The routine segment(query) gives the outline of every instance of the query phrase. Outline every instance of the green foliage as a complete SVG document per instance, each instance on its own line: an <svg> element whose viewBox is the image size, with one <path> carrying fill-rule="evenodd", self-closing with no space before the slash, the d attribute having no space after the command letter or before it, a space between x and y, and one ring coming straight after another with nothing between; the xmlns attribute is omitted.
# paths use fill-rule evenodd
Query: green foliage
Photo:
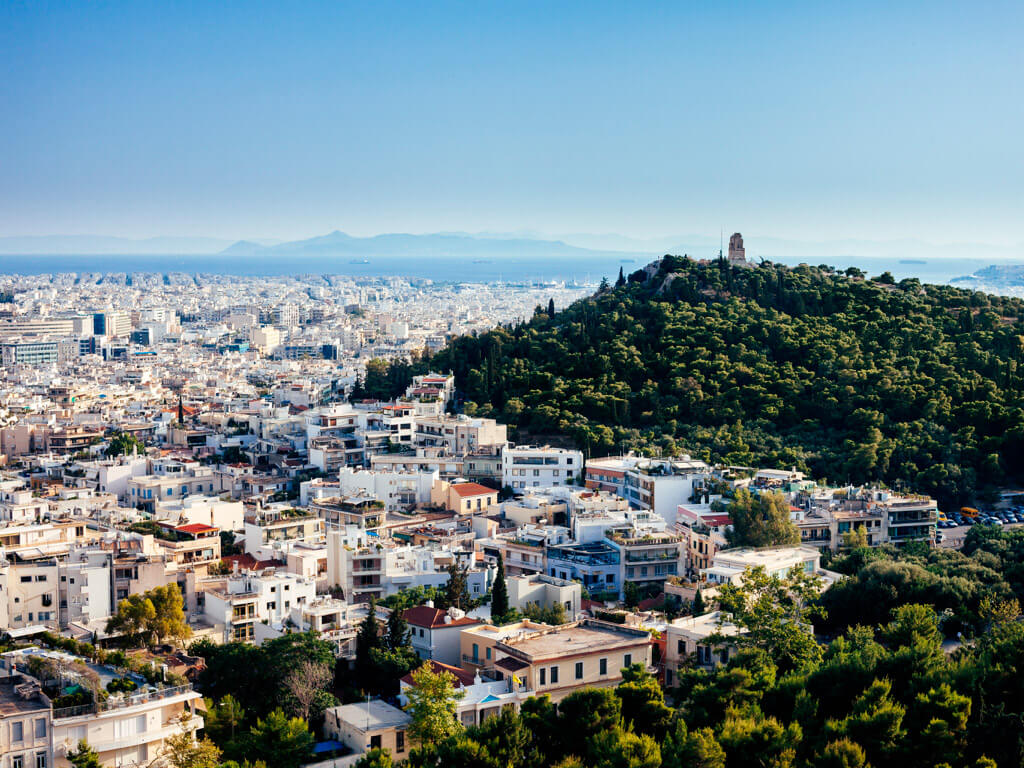
<svg viewBox="0 0 1024 768"><path fill-rule="evenodd" d="M800 669L817 663L821 657L821 650L811 631L810 619L821 611L816 605L821 580L796 567L786 578L768 575L764 568L759 566L746 572L741 585L725 584L720 587L718 598L722 611L731 615L733 624L745 631L735 636L719 638L719 642L763 650L782 671Z"/></svg>
<svg viewBox="0 0 1024 768"><path fill-rule="evenodd" d="M537 622L548 624L555 626L564 624L569 620L564 605L560 603L552 603L547 606L541 606L537 603L533 602L528 602L523 607L522 614L524 617Z"/></svg>
<svg viewBox="0 0 1024 768"><path fill-rule="evenodd" d="M77 748L67 753L66 758L74 768L101 768L98 753L83 739L78 742Z"/></svg>
<svg viewBox="0 0 1024 768"><path fill-rule="evenodd" d="M107 622L106 633L123 634L132 642L147 642L153 646L168 638L182 642L191 635L191 630L185 618L183 607L184 603L179 587L175 582L161 587L156 587L141 594L134 594L119 602L117 612Z"/></svg>
<svg viewBox="0 0 1024 768"><path fill-rule="evenodd" d="M245 753L247 758L264 761L267 765L276 768L297 768L308 759L312 752L315 737L309 732L306 722L299 718L288 718L281 709L275 709L264 718L257 721L245 740Z"/></svg>
<svg viewBox="0 0 1024 768"><path fill-rule="evenodd" d="M651 280L644 276L570 305L552 318L542 313L516 326L458 338L431 359L429 366L453 371L461 397L481 415L496 416L522 435L561 435L594 456L626 448L669 453L684 451L706 460L745 466L794 466L815 476L854 482L905 482L951 506L1008 480L1024 481L1024 305L1019 299L991 296L949 286L895 287L806 266L794 268L768 264L750 270L665 256ZM385 375L400 384L406 380L400 368Z"/></svg>
<svg viewBox="0 0 1024 768"><path fill-rule="evenodd" d="M369 750L355 762L354 768L392 768L393 762L388 749L374 748Z"/></svg>
<svg viewBox="0 0 1024 768"><path fill-rule="evenodd" d="M509 601L503 559L500 553L498 555L497 572L494 584L491 591L491 614L492 620L495 624L499 624L503 623L509 613Z"/></svg>
<svg viewBox="0 0 1024 768"><path fill-rule="evenodd" d="M463 729L456 716L457 703L464 693L455 689L455 677L446 671L434 672L429 663L412 672L413 686L405 691L409 702L406 708L411 718L408 729L409 736L424 744L438 743L457 733Z"/></svg>
<svg viewBox="0 0 1024 768"><path fill-rule="evenodd" d="M800 532L790 518L789 503L781 493L768 492L752 494L745 488L739 488L727 510L733 525L728 532L729 543L733 546L764 547L780 545L795 545L800 543Z"/></svg>
<svg viewBox="0 0 1024 768"><path fill-rule="evenodd" d="M146 451L145 445L132 434L123 432L118 432L111 437L105 452L108 457L132 454L134 450L139 455L145 455Z"/></svg>

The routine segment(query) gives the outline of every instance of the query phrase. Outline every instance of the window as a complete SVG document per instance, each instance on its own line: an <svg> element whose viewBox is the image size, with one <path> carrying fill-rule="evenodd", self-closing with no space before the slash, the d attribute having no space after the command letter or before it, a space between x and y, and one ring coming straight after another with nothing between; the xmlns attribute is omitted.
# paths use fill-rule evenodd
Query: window
<svg viewBox="0 0 1024 768"><path fill-rule="evenodd" d="M630 667L632 663L632 655L630 654L625 654L623 658L624 658L624 667Z"/></svg>
<svg viewBox="0 0 1024 768"><path fill-rule="evenodd" d="M599 661L599 675L607 675L607 662L608 662L607 658L601 658Z"/></svg>
<svg viewBox="0 0 1024 768"><path fill-rule="evenodd" d="M475 662L479 659L479 647L477 643L472 643L472 658Z"/></svg>
<svg viewBox="0 0 1024 768"><path fill-rule="evenodd" d="M35 576L35 581L38 582L46 582L48 577L44 574L40 574Z"/></svg>
<svg viewBox="0 0 1024 768"><path fill-rule="evenodd" d="M47 762L46 757L47 757L45 752L37 752L36 755L36 768L47 768Z"/></svg>
<svg viewBox="0 0 1024 768"><path fill-rule="evenodd" d="M677 653L681 656L686 653L685 644L685 640L681 639L677 641Z"/></svg>
<svg viewBox="0 0 1024 768"><path fill-rule="evenodd" d="M379 749L381 746L381 737L379 734L371 736L370 741L370 749Z"/></svg>
<svg viewBox="0 0 1024 768"><path fill-rule="evenodd" d="M554 684L558 683L558 667L553 665L550 669L550 675L551 683Z"/></svg>
<svg viewBox="0 0 1024 768"><path fill-rule="evenodd" d="M575 662L575 679L579 680L583 679L583 662Z"/></svg>
<svg viewBox="0 0 1024 768"><path fill-rule="evenodd" d="M486 655L486 659L489 660L491 659L492 649L491 647L487 647L485 650Z"/></svg>
<svg viewBox="0 0 1024 768"><path fill-rule="evenodd" d="M34 735L37 739L46 737L47 733L47 722L45 718L37 718L34 722Z"/></svg>
<svg viewBox="0 0 1024 768"><path fill-rule="evenodd" d="M11 768L24 768L24 758L21 754L16 756L12 756L11 761Z"/></svg>
<svg viewBox="0 0 1024 768"><path fill-rule="evenodd" d="M405 750L405 732L400 730L396 732L396 753L403 753Z"/></svg>
<svg viewBox="0 0 1024 768"><path fill-rule="evenodd" d="M12 744L22 742L24 739L24 726L22 722L13 722L11 725L11 740Z"/></svg>
<svg viewBox="0 0 1024 768"><path fill-rule="evenodd" d="M20 578L20 582L23 583L30 583L32 579L31 576L21 576Z"/></svg>
<svg viewBox="0 0 1024 768"><path fill-rule="evenodd" d="M543 668L539 668L539 686L542 686L546 684L546 670Z"/></svg>

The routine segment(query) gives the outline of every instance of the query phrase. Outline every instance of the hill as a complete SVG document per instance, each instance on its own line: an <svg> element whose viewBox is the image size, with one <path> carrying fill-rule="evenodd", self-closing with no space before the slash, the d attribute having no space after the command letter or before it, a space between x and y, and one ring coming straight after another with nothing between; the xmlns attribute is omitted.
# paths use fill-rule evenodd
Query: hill
<svg viewBox="0 0 1024 768"><path fill-rule="evenodd" d="M570 437L591 456L632 448L667 453L687 452L708 460L740 465L793 466L835 482L884 482L934 494L945 504L958 503L1024 478L1024 306L1020 300L906 280L894 285L888 275L869 281L852 269L843 274L816 267L789 268L767 263L748 269L667 256L616 286L577 302L551 318L540 306L529 323L456 339L432 359L365 383L396 393L407 374L426 367L454 371L466 412L493 416L529 432L558 432Z"/></svg>
<svg viewBox="0 0 1024 768"><path fill-rule="evenodd" d="M618 251L603 251L572 246L560 241L523 238L492 238L461 234L383 234L370 237L354 237L338 230L325 235L303 240L291 241L266 247L244 241L236 243L221 253L232 255L252 255L264 258L293 258L298 257L321 258L344 257L353 258L395 257L412 258L437 257L495 258L514 257L576 258L594 255L618 254ZM642 254L645 258L650 258L650 252Z"/></svg>

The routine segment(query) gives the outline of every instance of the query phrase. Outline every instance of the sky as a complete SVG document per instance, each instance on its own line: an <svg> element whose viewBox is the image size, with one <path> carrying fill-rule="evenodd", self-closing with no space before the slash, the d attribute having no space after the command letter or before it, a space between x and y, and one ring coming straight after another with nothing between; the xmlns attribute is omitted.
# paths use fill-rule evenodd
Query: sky
<svg viewBox="0 0 1024 768"><path fill-rule="evenodd" d="M1024 60L1022 3L872 2L479 2L20 2L4 0L0 13L0 235L101 234L140 237L163 235L294 239L338 229L351 233L466 231L616 232L639 237L738 230L789 238L919 238L936 242L1024 243Z"/></svg>

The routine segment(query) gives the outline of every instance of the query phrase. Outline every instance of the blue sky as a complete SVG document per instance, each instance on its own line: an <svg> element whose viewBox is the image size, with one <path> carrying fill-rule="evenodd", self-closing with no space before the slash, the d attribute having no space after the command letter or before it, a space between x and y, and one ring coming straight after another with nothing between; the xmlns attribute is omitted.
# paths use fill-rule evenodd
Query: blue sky
<svg viewBox="0 0 1024 768"><path fill-rule="evenodd" d="M351 232L466 230L716 234L720 228L802 239L846 237L1018 243L1024 241L1024 45L1024 4L931 2L495 3L16 2L4 0L0 16L0 235L80 233L294 238L340 229Z"/></svg>

